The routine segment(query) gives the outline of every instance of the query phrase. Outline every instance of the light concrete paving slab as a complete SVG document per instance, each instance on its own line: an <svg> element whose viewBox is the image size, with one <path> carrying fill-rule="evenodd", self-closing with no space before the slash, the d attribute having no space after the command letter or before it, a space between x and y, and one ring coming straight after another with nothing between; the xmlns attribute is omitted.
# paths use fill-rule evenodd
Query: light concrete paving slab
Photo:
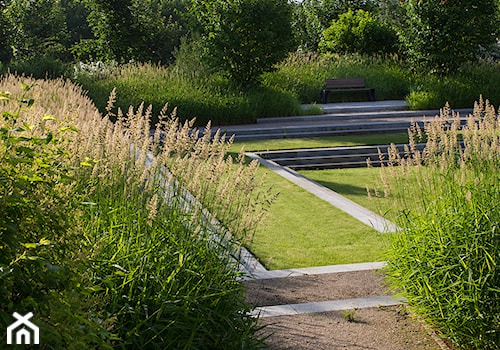
<svg viewBox="0 0 500 350"><path fill-rule="evenodd" d="M398 229L396 225L379 215L365 208L345 197L321 185L289 168L281 166L273 161L266 160L254 153L246 152L245 155L256 160L261 164L283 177L329 203L339 209L350 215L356 219L380 232L394 232Z"/></svg>
<svg viewBox="0 0 500 350"><path fill-rule="evenodd" d="M252 261L256 259L249 253L251 257L250 263L246 263L243 265L248 266L246 271L250 274L244 280L268 279L293 277L311 275L353 272L371 270L379 270L386 266L386 262L382 261L378 262L356 263L350 264L344 264L312 267L275 270L266 270L260 263L256 268L252 269Z"/></svg>
<svg viewBox="0 0 500 350"><path fill-rule="evenodd" d="M409 105L405 100L383 100L385 101L354 102L334 103L320 104L316 104L316 106L323 108L324 113L354 113L368 111L377 111L400 110L406 110ZM306 110L311 108L311 104L304 104L300 107Z"/></svg>
<svg viewBox="0 0 500 350"><path fill-rule="evenodd" d="M339 300L297 304L279 305L262 307L258 307L251 313L255 316L264 317L269 317L293 315L297 315L307 313L311 313L335 311L348 310L384 306L391 306L398 305L408 302L405 298L394 296L381 296L377 297L373 297Z"/></svg>

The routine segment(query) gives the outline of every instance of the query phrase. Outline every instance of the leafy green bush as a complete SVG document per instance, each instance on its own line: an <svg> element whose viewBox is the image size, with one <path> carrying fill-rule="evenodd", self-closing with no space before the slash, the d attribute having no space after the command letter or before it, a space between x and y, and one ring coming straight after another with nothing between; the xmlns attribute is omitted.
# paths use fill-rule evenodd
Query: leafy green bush
<svg viewBox="0 0 500 350"><path fill-rule="evenodd" d="M354 12L351 8L348 12L340 15L338 20L334 20L330 26L323 32L323 38L318 47L321 52L348 53L352 53L373 54L377 53L381 54L397 52L398 39L395 31L390 27L382 22L374 15L361 9Z"/></svg>
<svg viewBox="0 0 500 350"><path fill-rule="evenodd" d="M388 264L387 271L395 288L399 288L408 299L411 307L460 349L499 349L500 339L500 235L498 229L500 218L500 151L499 146L500 142L497 118L493 107L480 101L461 132L465 147L461 150L458 119L447 127L445 121L450 117L448 108L444 109L442 115L427 126L422 136L427 140L426 150L421 154L413 146L421 133L416 127L412 128L409 158L399 160L396 154L389 155L390 162L401 166L389 168L391 172L385 172L386 191L397 189L400 212L397 223L401 229L391 235L391 245L387 255Z"/></svg>
<svg viewBox="0 0 500 350"><path fill-rule="evenodd" d="M354 10L362 9L368 12L373 13L377 11L377 3L372 1L360 0L303 0L294 4L295 8L294 15L294 28L295 34L300 42L301 49L308 51L316 51L321 40L323 31L330 26L333 20L337 20L339 16L349 11L349 9Z"/></svg>
<svg viewBox="0 0 500 350"><path fill-rule="evenodd" d="M16 98L5 92L0 94L0 103L3 103L0 137L0 296L2 303L0 310L0 323L4 330L12 321L12 312L25 313L34 312L41 334L42 341L49 344L49 348L75 348L90 346L106 347L102 339L108 334L102 326L90 320L91 309L100 303L87 300L89 281L84 278L85 267L81 255L84 238L83 232L73 226L78 219L75 200L78 196L72 188L71 170L68 164L70 155L63 147L69 130L75 131L74 127L64 124L57 128L46 128L46 124L53 122L54 117L49 115L39 115L29 121L26 117L35 101L24 96ZM14 107L17 101L25 106L9 110L8 106ZM25 95L32 86L22 83ZM5 344L3 331L0 341Z"/></svg>
<svg viewBox="0 0 500 350"><path fill-rule="evenodd" d="M64 47L64 43L67 39L67 32L65 20L65 15L61 3L47 0L32 1L26 0L2 2L3 12L3 16L9 28L6 32L14 59L19 60L35 59L44 56L61 57L68 54Z"/></svg>
<svg viewBox="0 0 500 350"><path fill-rule="evenodd" d="M423 0L407 0L399 2L403 12L395 11L403 15L404 21L399 29L406 47L415 67L423 66L433 71L443 74L454 72L464 63L477 61L478 54L481 48L487 49L496 43L499 34L498 30L500 21L498 1L494 0L467 0L445 1Z"/></svg>

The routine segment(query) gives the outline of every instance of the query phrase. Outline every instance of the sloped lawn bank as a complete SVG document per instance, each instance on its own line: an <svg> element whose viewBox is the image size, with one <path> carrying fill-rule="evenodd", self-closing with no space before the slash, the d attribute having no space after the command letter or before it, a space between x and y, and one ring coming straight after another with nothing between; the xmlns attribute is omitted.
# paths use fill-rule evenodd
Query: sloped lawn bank
<svg viewBox="0 0 500 350"><path fill-rule="evenodd" d="M152 143L149 137L148 110L130 111L126 121L118 114L115 125L101 115L79 88L68 82L32 80L9 75L0 80L2 123L0 129L0 233L0 321L4 330L13 321L12 314L33 312L32 322L40 326L40 343L51 348L193 348L214 349L259 348L262 341L255 335L257 320L250 316L228 249L235 244L234 239L244 240L259 218L262 210L272 198L257 186L259 179L254 176L256 166L236 165L239 176L229 177L235 166L225 155L229 145L221 139L211 142L207 139L198 140L187 125L179 125L175 118L166 118L162 125L166 136L163 143ZM211 228L202 217L200 207L192 203L186 207L185 188L225 223L233 235L225 237L227 244L213 238L226 233ZM151 164L146 161L148 151L156 155Z"/></svg>

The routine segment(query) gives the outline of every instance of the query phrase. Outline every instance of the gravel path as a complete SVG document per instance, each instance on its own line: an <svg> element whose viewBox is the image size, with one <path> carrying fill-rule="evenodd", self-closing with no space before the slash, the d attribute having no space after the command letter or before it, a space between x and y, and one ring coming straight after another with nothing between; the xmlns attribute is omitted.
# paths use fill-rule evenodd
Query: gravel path
<svg viewBox="0 0 500 350"><path fill-rule="evenodd" d="M447 349L436 342L435 337L428 334L419 322L411 318L403 305L396 306L363 308L351 310L311 313L290 316L264 317L259 321L264 327L261 334L268 337L266 342L271 349L316 349L368 349L391 350L440 350ZM384 276L375 270L361 271L256 280L243 282L247 288L246 297L250 304L257 307L265 306L372 297L386 295L387 289L384 283Z"/></svg>

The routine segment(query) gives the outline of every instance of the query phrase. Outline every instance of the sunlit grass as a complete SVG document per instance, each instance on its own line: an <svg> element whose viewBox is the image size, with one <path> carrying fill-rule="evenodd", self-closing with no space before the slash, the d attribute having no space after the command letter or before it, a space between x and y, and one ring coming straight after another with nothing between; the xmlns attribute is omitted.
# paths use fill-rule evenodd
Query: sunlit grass
<svg viewBox="0 0 500 350"><path fill-rule="evenodd" d="M387 134L378 134L356 135L322 137L302 138L277 139L265 140L254 140L234 142L230 149L231 152L238 152L245 145L245 151L258 151L281 150L292 149L313 148L336 147L358 146L371 145L387 145L391 143L408 143L408 133L389 133Z"/></svg>
<svg viewBox="0 0 500 350"><path fill-rule="evenodd" d="M296 185L274 173L270 172L265 182L274 185L273 189L281 193L269 210L268 216L257 228L250 246L251 250L268 269L280 269L376 261L381 259L382 253L385 246L385 234L380 233Z"/></svg>
<svg viewBox="0 0 500 350"><path fill-rule="evenodd" d="M378 198L373 192L374 188L381 188L380 175L381 168L375 167L363 167L361 168L333 169L319 170L306 170L300 171L301 174L338 193L348 198L366 208L391 220L394 214L391 210L394 206L394 196L385 197L383 191ZM370 189L370 197L368 194L368 189Z"/></svg>

